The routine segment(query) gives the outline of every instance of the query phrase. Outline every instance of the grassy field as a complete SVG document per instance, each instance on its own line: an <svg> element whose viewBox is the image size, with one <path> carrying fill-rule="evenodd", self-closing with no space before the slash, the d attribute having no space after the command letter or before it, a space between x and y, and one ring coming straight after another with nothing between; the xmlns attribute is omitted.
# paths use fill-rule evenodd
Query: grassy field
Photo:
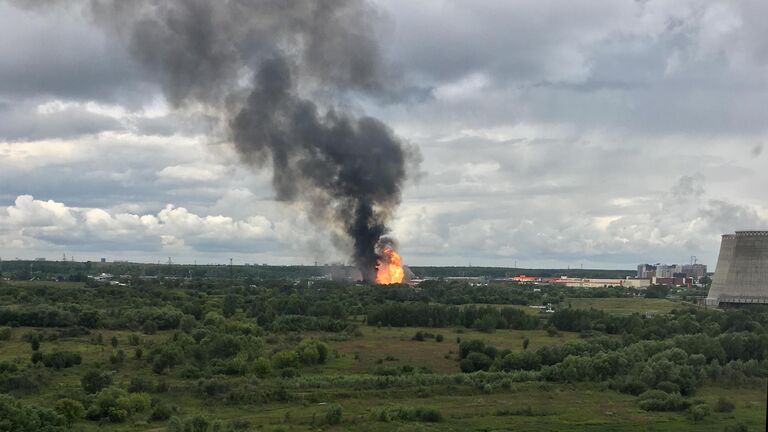
<svg viewBox="0 0 768 432"><path fill-rule="evenodd" d="M560 344L578 338L577 334L564 332L559 336L552 337L542 330L521 331L517 330L498 330L493 333L485 333L468 329L397 328L380 328L368 326L361 328L364 337L340 342L332 342L330 346L344 357L330 362L327 367L335 371L351 371L357 373L372 372L381 365L390 366L408 365L427 368L437 373L459 373L457 360L458 352L457 338L461 340L479 339L500 349L522 350L522 344L525 337L530 339L529 349L535 350L544 345ZM431 338L421 342L412 340L417 331L421 331L443 335L444 341L440 343ZM387 357L396 359L387 361Z"/></svg>
<svg viewBox="0 0 768 432"><path fill-rule="evenodd" d="M737 408L732 413L713 413L705 421L695 422L684 413L650 413L639 409L633 397L605 390L595 385L556 385L544 383L522 383L502 393L486 394L480 391L460 396L441 396L442 387L427 388L424 397L414 397L385 391L365 393L359 392L334 400L343 407L343 422L339 425L320 425L328 406L327 402L276 404L234 407L222 404L202 404L197 400L179 395L174 396L188 408L197 413L209 414L212 418L247 420L261 431L310 431L314 430L387 432L394 431L644 431L705 431L720 432L727 426L739 422L748 426L751 431L762 430L765 414L763 382L744 388L731 388L703 389L698 397L712 404L722 395L736 402ZM443 414L443 421L436 423L407 422L399 421L384 422L376 419L381 409L396 409L402 407L435 408ZM110 429L123 431L164 430L161 426L141 423L116 425ZM91 423L84 430L101 430Z"/></svg>
<svg viewBox="0 0 768 432"><path fill-rule="evenodd" d="M633 298L569 298L561 304L561 307L570 305L570 307L583 309L592 308L603 310L610 313L620 315L625 314L650 312L659 313L668 313L677 307L680 307L681 303L665 299L648 299L639 297Z"/></svg>
<svg viewBox="0 0 768 432"><path fill-rule="evenodd" d="M317 430L331 401L343 406L343 423L335 426L323 425L321 430L344 431L507 431L518 430L545 431L651 431L675 430L692 431L722 431L724 427L738 421L748 425L751 430L761 430L765 412L765 381L743 387L703 387L696 396L712 404L723 395L736 402L736 410L727 414L714 413L704 422L694 422L684 413L649 413L638 408L635 397L614 392L598 384L556 384L540 382L514 383L507 389L497 388L490 392L477 388L458 388L454 386L426 386L415 389L357 390L346 388L297 391L295 400L288 403L271 403L260 405L232 405L198 398L191 389L195 385L170 374L166 378L171 385L171 392L157 396L182 408L179 414L188 416L201 413L220 420L247 420L261 431L304 431ZM457 373L456 339L481 339L500 348L522 350L522 338L527 336L531 341L529 349L575 339L577 335L566 333L558 337L550 337L543 331L524 331L502 330L489 334L469 330L362 327L362 337L329 343L336 353L327 365L301 372L306 375L369 373L383 365L409 365L429 368L435 372ZM149 374L133 356L127 341L128 332L102 331L104 345L95 345L89 336L42 343L41 351L70 350L82 352L84 364L51 374L51 381L45 391L22 399L45 406L79 388L79 377L88 367L107 364L107 357L114 351L108 342L113 335L119 337L119 346L129 354L125 364L115 372L115 382L124 387L133 376ZM439 423L401 422L383 422L376 419L380 410L401 407L433 408L441 412L444 420ZM28 343L20 341L21 334L32 329L15 329L13 341L0 344L0 359L24 363L32 352ZM163 431L166 423L135 422L109 425L111 431ZM443 334L444 342L411 340L412 336L419 330ZM142 335L142 345L157 343L169 336L169 331L150 336ZM76 425L84 431L100 431L98 423L82 421ZM388 357L397 360L379 362Z"/></svg>

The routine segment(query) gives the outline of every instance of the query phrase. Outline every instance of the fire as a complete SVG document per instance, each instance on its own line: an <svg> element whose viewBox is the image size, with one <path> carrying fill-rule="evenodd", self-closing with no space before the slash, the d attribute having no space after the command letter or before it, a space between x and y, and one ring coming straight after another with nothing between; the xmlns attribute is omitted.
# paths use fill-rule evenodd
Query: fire
<svg viewBox="0 0 768 432"><path fill-rule="evenodd" d="M393 249L387 246L382 249L377 267L376 278L376 284L389 284L402 283L404 278L404 271L400 255Z"/></svg>

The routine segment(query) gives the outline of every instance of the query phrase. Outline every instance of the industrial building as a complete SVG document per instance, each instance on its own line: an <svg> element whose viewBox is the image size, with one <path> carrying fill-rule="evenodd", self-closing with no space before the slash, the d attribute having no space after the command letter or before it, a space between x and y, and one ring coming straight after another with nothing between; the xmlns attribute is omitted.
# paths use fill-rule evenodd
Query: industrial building
<svg viewBox="0 0 768 432"><path fill-rule="evenodd" d="M768 231L737 231L736 233L723 235L717 266L711 287L706 301L708 305L763 303L768 303Z"/></svg>

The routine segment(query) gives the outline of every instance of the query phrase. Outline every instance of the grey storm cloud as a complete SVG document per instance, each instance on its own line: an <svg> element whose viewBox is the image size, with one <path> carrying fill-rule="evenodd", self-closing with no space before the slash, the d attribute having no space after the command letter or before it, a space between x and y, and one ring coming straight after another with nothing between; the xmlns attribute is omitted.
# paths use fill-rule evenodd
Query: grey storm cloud
<svg viewBox="0 0 768 432"><path fill-rule="evenodd" d="M380 149L396 150L393 164L377 166L393 178L382 191L366 189L388 208L381 215L408 259L428 264L520 264L627 266L639 261L680 261L693 254L714 264L720 234L738 229L760 229L768 226L768 194L754 185L768 182L763 149L768 130L761 116L768 99L768 27L763 25L768 3L761 0L600 1L394 0L307 2L233 0L225 1L0 1L0 201L7 206L24 193L74 206L102 208L138 207L133 213L155 214L169 202L199 214L264 215L275 221L287 216L277 208L308 209L344 250L353 248L346 231L335 222L339 205L329 215L319 210L340 197L336 192L373 179L314 187L336 163L332 147L359 159L362 172L378 160L348 152L347 143L381 137ZM153 252L179 244L194 245L195 252L226 253L228 240L216 241L198 233L179 232L165 243L148 237ZM260 253L289 256L284 242L298 242L318 231L300 223L295 237L251 238ZM422 182L406 182L402 169L413 179L415 158L406 142L420 146ZM128 114L117 116L83 106L87 102L124 108ZM163 97L171 108L146 116L141 110ZM38 107L52 101L62 102L66 109L41 111ZM303 145L308 134L317 137L317 147ZM282 70L277 80L269 80L269 68ZM230 246L246 253L247 240ZM321 25L334 16L342 25ZM268 167L250 172L242 166ZM34 244L30 236L12 237Z"/></svg>

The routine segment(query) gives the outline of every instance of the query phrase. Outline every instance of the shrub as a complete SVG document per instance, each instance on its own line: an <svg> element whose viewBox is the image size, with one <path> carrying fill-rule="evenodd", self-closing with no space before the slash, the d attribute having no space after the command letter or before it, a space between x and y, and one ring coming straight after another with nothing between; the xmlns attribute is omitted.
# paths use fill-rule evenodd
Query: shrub
<svg viewBox="0 0 768 432"><path fill-rule="evenodd" d="M662 381L664 382L661 382L656 385L656 389L661 390L667 393L680 393L680 386L675 383L667 381Z"/></svg>
<svg viewBox="0 0 768 432"><path fill-rule="evenodd" d="M336 425L341 423L343 410L341 405L337 404L331 404L328 408L325 415L325 420L326 424L332 425Z"/></svg>
<svg viewBox="0 0 768 432"><path fill-rule="evenodd" d="M151 421L164 421L168 420L172 416L173 412L172 408L168 404L164 403L158 403L152 410L149 417Z"/></svg>
<svg viewBox="0 0 768 432"><path fill-rule="evenodd" d="M272 365L275 369L298 368L299 366L299 357L296 351L288 350L284 350L286 351L281 351L273 355L272 360Z"/></svg>
<svg viewBox="0 0 768 432"><path fill-rule="evenodd" d="M459 366L460 366L460 370L465 373L470 373L475 372L475 368L474 363L472 360L465 358L460 361Z"/></svg>
<svg viewBox="0 0 768 432"><path fill-rule="evenodd" d="M32 405L23 404L11 396L0 394L0 430L18 432L37 432L41 431L50 432L64 432L66 419L52 410L43 408Z"/></svg>
<svg viewBox="0 0 768 432"><path fill-rule="evenodd" d="M472 361L475 371L487 371L493 363L493 360L487 355L483 353L473 352L468 355L466 359Z"/></svg>
<svg viewBox="0 0 768 432"><path fill-rule="evenodd" d="M728 399L724 397L720 397L717 401L714 407L714 412L722 412L726 413L731 412L735 409L735 404Z"/></svg>
<svg viewBox="0 0 768 432"><path fill-rule="evenodd" d="M140 392L142 393L132 393L118 399L118 402L121 408L126 410L129 414L144 412L149 410L151 403L150 396L146 393Z"/></svg>
<svg viewBox="0 0 768 432"><path fill-rule="evenodd" d="M525 351L518 353L512 353L505 356L501 361L499 366L503 371L524 370L538 370L541 366L541 362L539 356L534 352Z"/></svg>
<svg viewBox="0 0 768 432"><path fill-rule="evenodd" d="M309 365L320 364L324 364L327 359L329 349L327 345L323 342L312 340L303 340L298 346L296 350L299 356L299 359L301 363Z"/></svg>
<svg viewBox="0 0 768 432"><path fill-rule="evenodd" d="M157 383L154 389L155 394L156 393L167 393L170 389L170 384L165 380L164 379L160 379Z"/></svg>
<svg viewBox="0 0 768 432"><path fill-rule="evenodd" d="M688 408L689 404L681 395L676 393L670 394L660 390L650 390L641 394L638 398L640 408L647 411L680 411Z"/></svg>
<svg viewBox="0 0 768 432"><path fill-rule="evenodd" d="M437 334L435 337L435 341L438 342L443 342L444 338L445 337L441 334Z"/></svg>
<svg viewBox="0 0 768 432"><path fill-rule="evenodd" d="M48 354L43 354L41 360L44 366L53 368L57 370L70 367L81 364L82 358L79 353L66 351L56 352Z"/></svg>
<svg viewBox="0 0 768 432"><path fill-rule="evenodd" d="M81 379L81 386L87 393L91 394L96 393L112 384L112 377L109 373L96 370L90 370Z"/></svg>
<svg viewBox="0 0 768 432"><path fill-rule="evenodd" d="M382 409L374 414L374 418L379 421L386 422L395 420L402 421L414 421L435 423L443 421L443 417L440 411L432 408L414 407L397 407L399 408Z"/></svg>
<svg viewBox="0 0 768 432"><path fill-rule="evenodd" d="M154 384L152 380L140 376L131 378L127 390L132 393L147 392L151 392L154 388Z"/></svg>
<svg viewBox="0 0 768 432"><path fill-rule="evenodd" d="M483 352L485 348L485 343L480 340L471 340L469 341L464 341L460 342L459 347L459 355L462 359L467 357L470 353L475 352Z"/></svg>
<svg viewBox="0 0 768 432"><path fill-rule="evenodd" d="M85 414L85 410L81 402L67 398L59 399L55 404L55 410L65 418L69 424L71 424L78 419L83 418Z"/></svg>
<svg viewBox="0 0 768 432"><path fill-rule="evenodd" d="M0 341L7 341L11 340L12 334L12 329L9 327L0 327Z"/></svg>
<svg viewBox="0 0 768 432"><path fill-rule="evenodd" d="M723 430L723 432L748 432L749 428L744 424L740 422L735 424L726 426Z"/></svg>
<svg viewBox="0 0 768 432"><path fill-rule="evenodd" d="M138 334L135 334L133 333L128 336L128 341L129 345L134 346L138 346L140 343L140 338Z"/></svg>
<svg viewBox="0 0 768 432"><path fill-rule="evenodd" d="M691 407L689 412L692 420L696 421L700 421L706 418L710 413L710 407L705 404L699 404Z"/></svg>

